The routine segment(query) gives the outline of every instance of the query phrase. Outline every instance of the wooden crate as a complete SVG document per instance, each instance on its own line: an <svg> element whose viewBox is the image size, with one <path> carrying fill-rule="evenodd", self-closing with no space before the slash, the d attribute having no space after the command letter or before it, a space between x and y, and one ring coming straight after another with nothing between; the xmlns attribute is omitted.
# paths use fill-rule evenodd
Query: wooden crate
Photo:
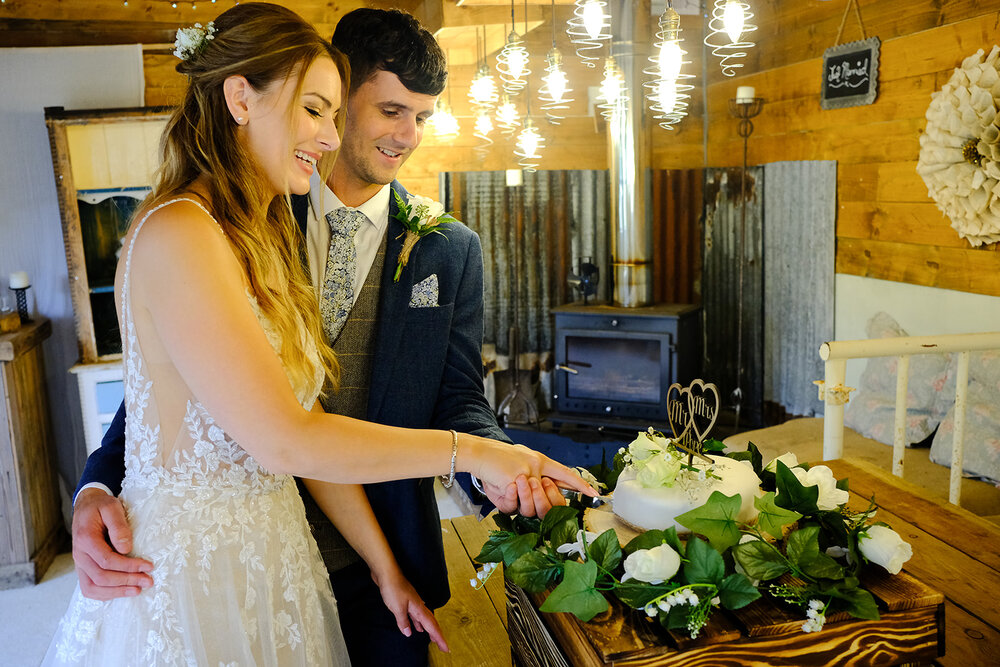
<svg viewBox="0 0 1000 667"><path fill-rule="evenodd" d="M607 665L635 667L657 665L709 666L786 665L891 665L932 662L944 652L944 596L905 572L895 576L879 575L868 577L863 584L878 600L881 618L876 621L856 620L843 613L829 617L821 633L805 633L800 630L805 619L802 611L765 597L736 612L716 610L695 641L683 633L667 631L640 611L632 610L617 602L605 613L586 623L567 613L550 614L537 612L547 594L533 595L508 582L508 628L515 655L524 666L600 667Z"/></svg>

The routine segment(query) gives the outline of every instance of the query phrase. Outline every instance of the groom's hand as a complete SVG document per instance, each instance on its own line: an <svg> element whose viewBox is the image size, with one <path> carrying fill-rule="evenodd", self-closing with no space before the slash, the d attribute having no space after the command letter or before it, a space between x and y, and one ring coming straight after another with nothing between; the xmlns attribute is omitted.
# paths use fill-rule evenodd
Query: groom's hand
<svg viewBox="0 0 1000 667"><path fill-rule="evenodd" d="M539 479L534 477L530 478L520 474L513 482L502 488L487 482L483 481L483 491L487 497L501 513L509 514L518 513L527 517L537 516L542 519L551 507L566 504L565 499L558 487L552 480L546 477Z"/></svg>
<svg viewBox="0 0 1000 667"><path fill-rule="evenodd" d="M90 599L105 600L136 595L154 583L148 573L152 571L153 564L146 560L125 556L132 550L132 533L125 516L124 508L119 500L100 489L90 488L79 492L74 509L72 527L72 554L82 594Z"/></svg>

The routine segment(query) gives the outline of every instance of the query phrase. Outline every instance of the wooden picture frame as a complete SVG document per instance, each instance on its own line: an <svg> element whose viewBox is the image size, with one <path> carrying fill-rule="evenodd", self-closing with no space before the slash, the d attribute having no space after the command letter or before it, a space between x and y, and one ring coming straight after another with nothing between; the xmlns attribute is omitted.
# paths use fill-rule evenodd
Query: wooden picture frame
<svg viewBox="0 0 1000 667"><path fill-rule="evenodd" d="M878 89L878 74L880 47L880 38L872 37L864 40L838 45L827 49L824 54L821 87L821 108L826 109L834 109L871 104L876 100Z"/></svg>

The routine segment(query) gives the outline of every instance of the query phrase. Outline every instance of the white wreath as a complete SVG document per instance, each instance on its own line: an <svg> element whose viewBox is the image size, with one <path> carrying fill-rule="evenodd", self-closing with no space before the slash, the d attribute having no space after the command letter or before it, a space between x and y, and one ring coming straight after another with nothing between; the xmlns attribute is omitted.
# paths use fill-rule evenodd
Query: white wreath
<svg viewBox="0 0 1000 667"><path fill-rule="evenodd" d="M1000 97L1000 74L998 70L1000 47L995 46L984 61L982 48L964 61L941 90L933 94L926 114L927 127L920 139L920 153L916 169L928 188L928 194L951 221L951 226L974 246L1000 241L1000 117L997 110Z"/></svg>

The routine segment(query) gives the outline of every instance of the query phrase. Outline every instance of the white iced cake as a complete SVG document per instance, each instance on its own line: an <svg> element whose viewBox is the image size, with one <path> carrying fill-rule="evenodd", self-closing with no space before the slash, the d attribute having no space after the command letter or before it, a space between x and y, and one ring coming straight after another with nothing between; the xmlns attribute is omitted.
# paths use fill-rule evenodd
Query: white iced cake
<svg viewBox="0 0 1000 667"><path fill-rule="evenodd" d="M687 532L686 528L675 522L676 517L705 504L715 490L729 496L739 493L742 497L742 504L737 520L747 523L756 517L757 511L753 502L759 491L761 482L748 462L737 461L723 456L710 455L711 464L695 456L692 463L694 470L688 468L688 455L673 448L672 441L657 434L641 433L625 454L627 465L620 475L612 499L612 510L620 519L643 530L675 528L679 532Z"/></svg>

